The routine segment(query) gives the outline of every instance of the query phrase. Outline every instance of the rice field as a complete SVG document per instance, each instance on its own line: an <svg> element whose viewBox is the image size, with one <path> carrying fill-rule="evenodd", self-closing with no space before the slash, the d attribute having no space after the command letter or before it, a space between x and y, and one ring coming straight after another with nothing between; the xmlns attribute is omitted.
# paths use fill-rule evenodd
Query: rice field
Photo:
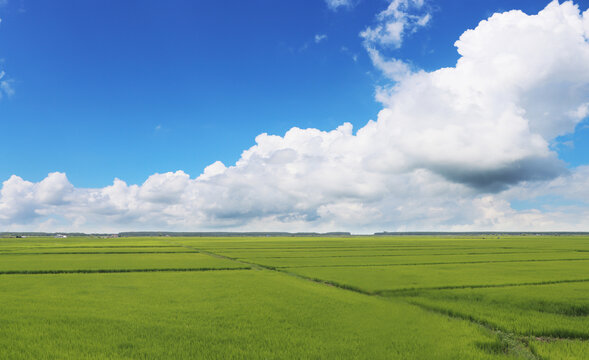
<svg viewBox="0 0 589 360"><path fill-rule="evenodd" d="M589 236L444 236L434 237L412 236L375 237L274 237L184 238L168 237L101 239L95 238L46 238L0 239L0 359L161 359L589 359Z"/></svg>

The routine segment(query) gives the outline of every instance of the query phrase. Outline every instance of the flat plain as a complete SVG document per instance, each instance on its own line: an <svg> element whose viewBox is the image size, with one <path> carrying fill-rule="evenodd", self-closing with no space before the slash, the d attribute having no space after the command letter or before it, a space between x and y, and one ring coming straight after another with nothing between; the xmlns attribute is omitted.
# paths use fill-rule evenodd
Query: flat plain
<svg viewBox="0 0 589 360"><path fill-rule="evenodd" d="M0 238L0 359L149 359L154 358L195 359L589 359L589 236L469 236L285 237L247 237L57 238Z"/></svg>

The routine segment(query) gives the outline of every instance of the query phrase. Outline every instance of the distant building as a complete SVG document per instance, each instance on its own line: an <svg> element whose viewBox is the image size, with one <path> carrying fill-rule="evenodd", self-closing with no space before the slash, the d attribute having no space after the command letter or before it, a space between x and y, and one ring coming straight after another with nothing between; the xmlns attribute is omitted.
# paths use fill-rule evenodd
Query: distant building
<svg viewBox="0 0 589 360"><path fill-rule="evenodd" d="M55 238L67 238L68 236L64 234L57 234L56 233Z"/></svg>

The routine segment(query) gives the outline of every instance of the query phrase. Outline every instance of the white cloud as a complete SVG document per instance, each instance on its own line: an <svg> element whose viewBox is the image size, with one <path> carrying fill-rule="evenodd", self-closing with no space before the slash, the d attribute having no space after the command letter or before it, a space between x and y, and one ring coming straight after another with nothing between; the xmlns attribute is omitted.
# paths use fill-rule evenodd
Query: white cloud
<svg viewBox="0 0 589 360"><path fill-rule="evenodd" d="M35 194L36 199L41 203L49 205L57 205L66 204L68 200L68 195L70 195L74 189L72 185L69 182L65 174L57 172L48 174L48 176L36 185Z"/></svg>
<svg viewBox="0 0 589 360"><path fill-rule="evenodd" d="M377 22L375 26L367 28L359 34L363 39L363 43L370 56L374 66L383 72L384 75L395 81L399 81L399 74L407 73L409 69L409 65L398 59L385 60L380 52L382 48L387 49L391 48L396 49L400 48L406 35L414 32L418 29L427 25L431 19L431 15L425 5L425 0L390 0L388 7L377 15Z"/></svg>
<svg viewBox="0 0 589 360"><path fill-rule="evenodd" d="M379 51L373 48L366 48L367 51L374 66L383 72L383 74L392 80L399 81L411 75L411 71L410 67L407 63L397 59L392 58L387 60L383 58L383 57Z"/></svg>
<svg viewBox="0 0 589 360"><path fill-rule="evenodd" d="M568 116L570 116L575 122L578 121L582 120L589 116L589 102L587 103L582 104L577 108L568 112Z"/></svg>
<svg viewBox="0 0 589 360"><path fill-rule="evenodd" d="M173 204L177 203L188 184L189 180L189 175L180 170L174 173L156 174L150 176L139 189L138 196L140 200L155 203L160 203Z"/></svg>
<svg viewBox="0 0 589 360"><path fill-rule="evenodd" d="M348 7L348 8L353 6L353 0L325 0L326 4L327 4L328 8L335 11L341 7Z"/></svg>
<svg viewBox="0 0 589 360"><path fill-rule="evenodd" d="M1 98L6 95L10 96L14 94L14 90L12 86L12 82L11 80L6 78L6 74L4 70L0 70L0 98ZM7 0L0 0L0 7L2 7L6 5L7 4ZM2 23L2 19L0 17L0 24Z"/></svg>
<svg viewBox="0 0 589 360"><path fill-rule="evenodd" d="M10 96L14 94L14 92L13 88L11 84L11 80L7 79L6 80L6 75L4 71L0 71L0 98L1 98L5 95Z"/></svg>
<svg viewBox="0 0 589 360"><path fill-rule="evenodd" d="M312 40L306 42L301 46L298 49L299 52L302 52L308 50L309 48L313 43L318 44L327 40L328 36L325 34L316 34Z"/></svg>
<svg viewBox="0 0 589 360"><path fill-rule="evenodd" d="M0 225L11 230L19 229L108 231L136 229L209 230L213 229L310 231L345 230L359 231L404 230L588 230L584 224L589 224L589 167L567 170L549 145L557 136L572 132L586 114L589 91L589 11L582 14L572 2L559 3L554 1L537 15L527 15L519 11L496 14L463 34L456 43L460 58L455 66L431 72L417 71L375 56L397 81L391 87L379 89L377 97L384 105L375 121L370 121L354 133L351 124L346 123L332 131L292 128L283 136L263 134L256 137L256 145L244 151L235 165L228 166L216 161L195 179L182 171L152 175L141 185L129 185L117 178L110 187L94 189L74 188L63 174L53 173L40 183L32 183L15 176L5 181L0 194ZM511 199L532 198L552 193L576 199L575 205L560 205L551 209L515 210L510 206Z"/></svg>
<svg viewBox="0 0 589 360"><path fill-rule="evenodd" d="M325 34L316 34L314 38L315 43L319 43L323 41L327 40L327 35Z"/></svg>
<svg viewBox="0 0 589 360"><path fill-rule="evenodd" d="M13 175L8 180L4 181L0 193L1 197L0 206L0 223L9 224L23 222L29 222L33 220L37 217L35 210L38 206L34 194L34 184L24 180L17 176Z"/></svg>
<svg viewBox="0 0 589 360"><path fill-rule="evenodd" d="M358 61L358 55L354 53L351 52L350 49L345 46L342 46L340 49L341 52L346 54L350 55L353 61L356 62Z"/></svg>
<svg viewBox="0 0 589 360"><path fill-rule="evenodd" d="M425 8L425 4L424 0L390 0L388 7L377 15L377 24L364 30L360 35L370 48L376 45L387 46L397 48L401 47L404 35L415 31L420 27L426 26L431 19L431 15Z"/></svg>

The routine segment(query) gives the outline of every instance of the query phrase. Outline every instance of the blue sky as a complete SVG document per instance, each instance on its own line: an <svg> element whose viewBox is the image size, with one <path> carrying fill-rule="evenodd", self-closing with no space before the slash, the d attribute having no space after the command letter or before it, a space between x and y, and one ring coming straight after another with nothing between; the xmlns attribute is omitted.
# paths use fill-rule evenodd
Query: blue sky
<svg viewBox="0 0 589 360"><path fill-rule="evenodd" d="M0 42L4 68L15 92L0 103L0 115L3 139L0 145L0 179L7 179L12 173L37 182L53 171L65 172L73 184L80 187L106 186L116 177L131 183L141 183L152 173L182 170L196 177L208 165L219 159L229 165L236 161L243 150L251 146L256 135L264 132L281 135L294 126L329 130L346 121L360 128L382 108L374 99L374 86L386 82L374 68L362 46L359 32L374 22L375 15L386 5L384 1L359 1L355 7L330 11L322 1L104 1L67 1L35 2L11 0L1 9ZM453 44L463 32L494 12L516 8L535 14L546 5L541 1L454 1L431 1L433 17L429 27L408 37L403 47L389 53L426 70L455 65L458 56ZM572 151L565 147L566 160L576 164L588 151ZM576 140L576 149L589 138L585 130ZM314 36L327 35L325 40L315 44ZM580 1L581 8L587 8L587 1Z"/></svg>
<svg viewBox="0 0 589 360"><path fill-rule="evenodd" d="M25 0L0 1L0 68L11 91L0 98L0 178L3 182L14 175L37 185L51 173L67 174L68 187L100 189L112 185L115 177L129 184L143 184L151 175L182 171L194 180L207 166L220 160L228 168L236 163L244 151L256 144L256 136L263 133L282 136L294 127L332 131L345 122L353 124L354 134L370 120L380 121L379 110L396 107L379 96L402 80L388 78L366 49L375 48L383 58L397 60L414 73L454 67L460 57L454 44L464 32L494 14L516 9L534 15L546 7L549 1L525 0L425 0L399 0L405 4L402 14L383 19L377 16L397 0L356 0L335 9L322 0L278 1L72 1L33 2ZM560 162L537 165L518 163L519 168L530 168L530 174L513 176L503 168L488 174L469 173L467 163L452 157L437 164L454 164L450 170L424 164L431 154L416 156L411 148L402 150L414 169L425 168L448 181L475 189L475 198L497 193L516 211L534 208L539 203L561 204L563 195L532 194L513 186L531 180L551 180L566 172L562 166L572 171L589 163L589 128L586 120L580 120L570 129L539 133L551 146L540 151L537 143L525 148L543 158L556 156ZM361 31L406 17L408 23L427 13L429 21L424 26L408 25L399 44L379 41L360 37ZM291 216L303 222L320 217L327 202L296 216L289 210L275 210L278 219ZM262 215L247 215L253 218L223 226L261 227ZM569 113L589 100L588 93L583 89L576 97ZM589 7L589 0L574 1L582 12ZM371 200L363 200L355 205L367 207ZM519 154L520 146L504 150ZM450 217L438 224L453 225ZM38 209L28 209L32 215L43 213ZM384 221L365 228L390 224ZM496 158L502 165L508 160Z"/></svg>

